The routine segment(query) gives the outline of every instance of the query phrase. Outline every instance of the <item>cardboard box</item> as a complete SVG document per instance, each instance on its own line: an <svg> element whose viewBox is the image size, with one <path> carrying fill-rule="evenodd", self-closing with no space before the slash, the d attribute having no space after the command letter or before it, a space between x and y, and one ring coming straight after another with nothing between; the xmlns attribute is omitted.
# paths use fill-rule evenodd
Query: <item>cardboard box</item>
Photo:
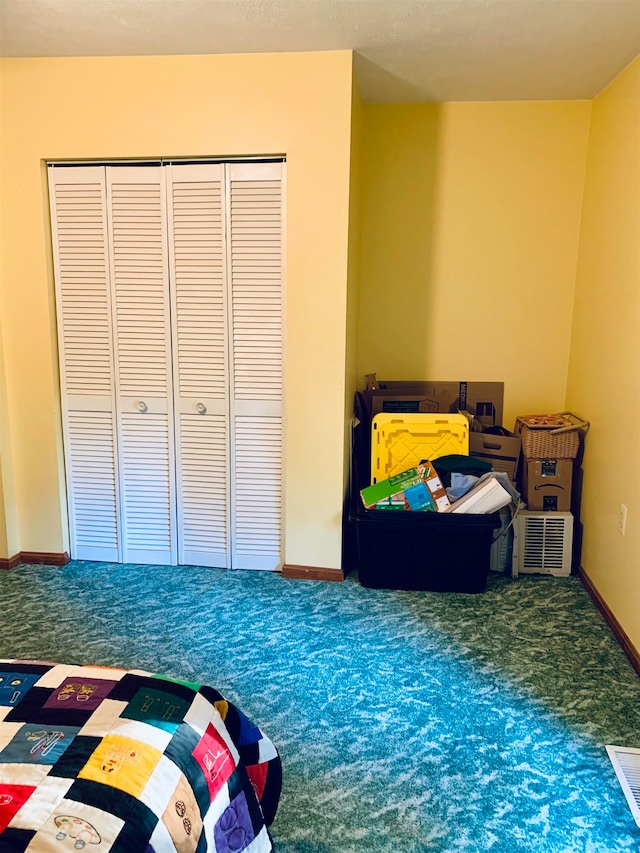
<svg viewBox="0 0 640 853"><path fill-rule="evenodd" d="M480 458L492 465L493 471L505 472L514 484L516 480L521 452L521 439L517 436L506 436L475 432L470 432L469 437L469 455Z"/></svg>
<svg viewBox="0 0 640 853"><path fill-rule="evenodd" d="M431 498L437 512L443 512L450 506L450 502L443 484L432 462L428 461L425 465L428 469L428 474L426 475L425 484L429 490Z"/></svg>
<svg viewBox="0 0 640 853"><path fill-rule="evenodd" d="M540 511L547 511L570 512L571 504L573 469L573 459L547 459L525 460L523 465L522 488L522 497L529 510Z"/></svg>
<svg viewBox="0 0 640 853"><path fill-rule="evenodd" d="M362 392L370 418L381 412L401 413L452 413L463 411L470 413L483 428L502 425L504 388L504 382L421 382L381 381L375 383L377 387Z"/></svg>
<svg viewBox="0 0 640 853"><path fill-rule="evenodd" d="M446 491L432 463L425 462L415 467L369 486L360 491L362 502L366 509L441 512L448 508L450 504Z"/></svg>

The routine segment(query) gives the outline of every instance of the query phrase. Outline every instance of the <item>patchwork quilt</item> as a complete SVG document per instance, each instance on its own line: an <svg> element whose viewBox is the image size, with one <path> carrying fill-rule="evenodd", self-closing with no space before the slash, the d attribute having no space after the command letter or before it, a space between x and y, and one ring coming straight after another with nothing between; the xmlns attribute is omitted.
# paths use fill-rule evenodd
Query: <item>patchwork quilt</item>
<svg viewBox="0 0 640 853"><path fill-rule="evenodd" d="M281 764L275 745L236 707L213 688L138 671L48 663L0 660L0 853L62 853L86 849L86 853L238 853L261 853L273 850L267 829L275 815L281 788Z"/></svg>

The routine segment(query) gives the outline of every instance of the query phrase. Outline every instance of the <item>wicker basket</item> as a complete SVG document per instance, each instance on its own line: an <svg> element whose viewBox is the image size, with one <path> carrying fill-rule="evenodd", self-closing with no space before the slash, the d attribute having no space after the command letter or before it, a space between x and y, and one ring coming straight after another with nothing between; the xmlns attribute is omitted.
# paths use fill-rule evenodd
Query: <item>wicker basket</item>
<svg viewBox="0 0 640 853"><path fill-rule="evenodd" d="M521 416L516 419L515 433L521 437L523 454L526 459L535 459L556 458L572 459L577 457L580 447L580 432L586 433L589 426L588 422L571 412L563 412L550 415L531 415Z"/></svg>

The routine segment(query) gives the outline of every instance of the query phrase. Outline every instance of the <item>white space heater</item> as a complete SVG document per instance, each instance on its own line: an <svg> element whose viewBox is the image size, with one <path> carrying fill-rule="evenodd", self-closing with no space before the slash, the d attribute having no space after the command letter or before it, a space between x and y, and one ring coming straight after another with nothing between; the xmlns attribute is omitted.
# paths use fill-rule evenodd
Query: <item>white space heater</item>
<svg viewBox="0 0 640 853"><path fill-rule="evenodd" d="M515 519L514 530L512 576L516 577L520 574L534 573L551 575L560 577L569 576L571 572L572 555L573 515L568 512L546 512L521 510Z"/></svg>

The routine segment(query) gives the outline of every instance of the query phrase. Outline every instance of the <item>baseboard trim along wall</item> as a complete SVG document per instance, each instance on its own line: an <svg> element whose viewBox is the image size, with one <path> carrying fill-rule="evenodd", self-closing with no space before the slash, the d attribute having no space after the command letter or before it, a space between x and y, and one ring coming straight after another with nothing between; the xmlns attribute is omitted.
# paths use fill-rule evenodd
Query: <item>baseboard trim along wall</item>
<svg viewBox="0 0 640 853"><path fill-rule="evenodd" d="M33 552L24 551L10 558L0 558L0 570L6 570L11 569L20 564L36 564L57 566L61 567L69 563L70 557L67 552L61 553Z"/></svg>
<svg viewBox="0 0 640 853"><path fill-rule="evenodd" d="M70 561L69 553L28 552L24 551L10 558L0 558L0 570L6 570L11 569L22 563L27 564L42 564L62 567ZM344 581L343 570L330 568L285 564L282 569L282 576L287 578L337 581Z"/></svg>
<svg viewBox="0 0 640 853"><path fill-rule="evenodd" d="M344 576L342 570L329 568L284 564L282 568L282 576L286 578L334 581L344 581Z"/></svg>
<svg viewBox="0 0 640 853"><path fill-rule="evenodd" d="M633 644L600 594L587 573L581 565L579 568L579 576L583 584L590 595L596 606L605 619L623 650L629 659L636 672L640 675L640 652Z"/></svg>

